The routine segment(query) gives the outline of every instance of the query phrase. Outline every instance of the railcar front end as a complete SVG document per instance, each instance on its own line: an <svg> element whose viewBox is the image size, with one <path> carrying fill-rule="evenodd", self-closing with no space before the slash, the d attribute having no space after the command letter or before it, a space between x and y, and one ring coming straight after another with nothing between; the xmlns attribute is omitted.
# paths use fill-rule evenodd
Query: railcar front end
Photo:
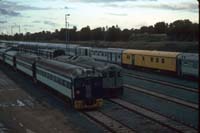
<svg viewBox="0 0 200 133"><path fill-rule="evenodd" d="M74 91L74 103L73 103L75 108L78 109L88 109L101 107L103 103L103 98L102 100L103 95L102 86L102 78L98 77L89 77L87 78L79 78L75 80Z"/></svg>

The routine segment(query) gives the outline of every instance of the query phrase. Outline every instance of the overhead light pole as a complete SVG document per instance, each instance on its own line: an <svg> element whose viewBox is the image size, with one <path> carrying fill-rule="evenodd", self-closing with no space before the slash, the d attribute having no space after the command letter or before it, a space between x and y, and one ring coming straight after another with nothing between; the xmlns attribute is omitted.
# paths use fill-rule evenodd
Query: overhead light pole
<svg viewBox="0 0 200 133"><path fill-rule="evenodd" d="M65 14L65 22L66 34L66 45L68 41L68 26L67 17L71 15L69 14Z"/></svg>

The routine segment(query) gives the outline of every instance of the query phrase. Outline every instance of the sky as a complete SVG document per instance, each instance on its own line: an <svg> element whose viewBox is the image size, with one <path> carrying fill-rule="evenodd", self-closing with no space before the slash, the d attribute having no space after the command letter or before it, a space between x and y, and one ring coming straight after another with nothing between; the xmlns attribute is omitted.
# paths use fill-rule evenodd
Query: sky
<svg viewBox="0 0 200 133"><path fill-rule="evenodd" d="M163 21L167 23L170 23L176 20L188 19L193 22L199 23L198 4L198 0L0 0L0 34L11 34L11 28L13 34L19 32L19 25L21 33L31 32L31 33L45 30L52 31L65 27L65 14L71 14L66 18L69 23L69 28L76 26L78 30L85 26L89 25L91 29L98 27L109 27L113 25L118 25L122 29L126 28L130 29L132 28L136 29L145 26L154 25L155 23Z"/></svg>

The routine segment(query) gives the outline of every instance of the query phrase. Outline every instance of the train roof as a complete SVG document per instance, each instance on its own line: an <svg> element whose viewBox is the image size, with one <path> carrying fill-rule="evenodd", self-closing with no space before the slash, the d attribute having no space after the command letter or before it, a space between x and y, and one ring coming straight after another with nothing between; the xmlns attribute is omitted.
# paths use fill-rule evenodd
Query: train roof
<svg viewBox="0 0 200 133"><path fill-rule="evenodd" d="M32 63L40 59L40 57L38 57L38 56L34 54L25 53L21 53L17 55L16 58L27 62Z"/></svg>
<svg viewBox="0 0 200 133"><path fill-rule="evenodd" d="M129 50L125 50L124 49L123 54L130 54L145 55L157 56L172 57L176 57L181 53L177 52L168 52L162 51L148 50L137 50L127 49Z"/></svg>
<svg viewBox="0 0 200 133"><path fill-rule="evenodd" d="M12 48L10 47L5 47L7 48L2 48L0 49L0 53L2 53L6 52Z"/></svg>
<svg viewBox="0 0 200 133"><path fill-rule="evenodd" d="M120 66L113 64L103 62L97 61L96 62L93 58L86 56L60 56L56 58L57 60L65 62L70 61L76 63L78 64L76 65L82 65L84 67L89 67L98 71L108 71L110 70L121 71L122 68Z"/></svg>
<svg viewBox="0 0 200 133"><path fill-rule="evenodd" d="M77 48L80 48L83 49L81 48L86 49L91 49L91 47L84 46L80 46Z"/></svg>
<svg viewBox="0 0 200 133"><path fill-rule="evenodd" d="M40 50L38 51L50 52L54 52L58 49L48 49L42 48L37 50Z"/></svg>
<svg viewBox="0 0 200 133"><path fill-rule="evenodd" d="M12 51L8 51L7 50L6 55L14 56L18 54L18 51L10 50Z"/></svg>
<svg viewBox="0 0 200 133"><path fill-rule="evenodd" d="M122 49L112 48L92 48L92 51L99 51L104 52L117 53L121 53L123 50Z"/></svg>
<svg viewBox="0 0 200 133"><path fill-rule="evenodd" d="M199 54L193 53L183 53L181 54L183 59L190 60L199 60Z"/></svg>
<svg viewBox="0 0 200 133"><path fill-rule="evenodd" d="M106 48L110 50L120 51L120 52L124 50L127 50L123 48Z"/></svg>
<svg viewBox="0 0 200 133"><path fill-rule="evenodd" d="M37 60L37 64L38 66L50 71L52 71L56 73L65 77L76 78L92 77L96 76L94 77L100 76L96 74L98 73L93 73L93 70L91 69L86 69L79 66L74 65L67 63L65 63L53 60L46 59L42 59L38 61Z"/></svg>

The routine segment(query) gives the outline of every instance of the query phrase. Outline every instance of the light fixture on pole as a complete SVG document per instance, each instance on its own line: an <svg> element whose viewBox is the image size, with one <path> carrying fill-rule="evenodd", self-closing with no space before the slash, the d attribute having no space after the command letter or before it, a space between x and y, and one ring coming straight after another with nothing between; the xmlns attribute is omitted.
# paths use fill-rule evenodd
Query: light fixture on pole
<svg viewBox="0 0 200 133"><path fill-rule="evenodd" d="M66 34L66 44L68 41L68 26L67 17L71 15L69 14L65 14L65 22Z"/></svg>

